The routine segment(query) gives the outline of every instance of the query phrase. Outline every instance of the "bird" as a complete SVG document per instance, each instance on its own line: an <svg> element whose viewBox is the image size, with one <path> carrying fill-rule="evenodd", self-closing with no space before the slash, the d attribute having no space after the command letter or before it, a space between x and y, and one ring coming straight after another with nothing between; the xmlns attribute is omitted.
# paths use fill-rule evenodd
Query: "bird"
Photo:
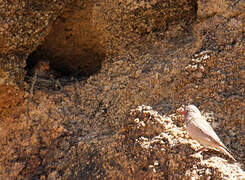
<svg viewBox="0 0 245 180"><path fill-rule="evenodd" d="M26 110L28 118L31 119L30 113L30 109L29 105L33 96L33 92L35 84L37 80L38 76L45 76L49 70L50 68L49 61L45 60L42 60L38 61L36 65L33 67L32 72L34 75L33 79L31 84L30 93L27 104L27 112Z"/></svg>
<svg viewBox="0 0 245 180"><path fill-rule="evenodd" d="M50 64L48 60L41 60L39 61L38 61L36 65L31 69L33 70L31 70L34 75L34 79L36 76L44 76L50 69Z"/></svg>
<svg viewBox="0 0 245 180"><path fill-rule="evenodd" d="M197 152L201 152L205 150L206 149L214 149L220 151L229 157L234 161L236 161L237 160L233 157L228 149L222 142L213 129L202 114L196 106L191 104L192 105L188 105L183 109L185 110L181 110L181 114L184 115L184 119L185 119L184 125L186 128L187 132L191 138L197 141L202 145L205 146L197 151Z"/></svg>

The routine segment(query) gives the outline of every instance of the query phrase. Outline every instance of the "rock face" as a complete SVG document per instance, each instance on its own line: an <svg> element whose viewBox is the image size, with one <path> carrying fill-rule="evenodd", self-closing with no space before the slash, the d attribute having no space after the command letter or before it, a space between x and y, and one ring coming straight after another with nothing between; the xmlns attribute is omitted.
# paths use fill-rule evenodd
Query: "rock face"
<svg viewBox="0 0 245 180"><path fill-rule="evenodd" d="M11 111L16 108L17 104L23 103L23 98L24 93L23 91L25 72L24 68L26 64L26 60L28 56L32 51L36 49L38 45L42 42L49 32L53 22L56 18L60 12L69 1L65 0L62 0L58 2L52 1L53 2L36 1L32 1L24 0L19 2L15 1L0 1L0 8L1 9L0 16L0 87L1 91L0 98L2 102L0 104L0 113L6 114L6 112Z"/></svg>
<svg viewBox="0 0 245 180"><path fill-rule="evenodd" d="M0 38L1 78L1 85L6 84L22 84L23 82L25 61L29 54L42 42L44 38L48 33L51 27L53 21L55 20L59 13L68 1L69 0L63 0L58 2L31 1L23 0L25 1L18 2L14 1L10 2L2 1L0 4L1 11L0 28Z"/></svg>
<svg viewBox="0 0 245 180"><path fill-rule="evenodd" d="M245 95L245 56L245 25L245 2L239 1L235 4L229 1L195 1L179 0L174 2L158 0L150 1L78 1L42 1L1 3L2 15L0 21L0 81L1 85L0 90L0 177L6 179L123 179L244 179L244 161ZM199 155L192 155L200 145L188 138L182 124L181 117L174 113L178 107L192 102L202 110L226 146L231 150L238 162L237 164L233 163L220 153L215 151L209 151ZM25 115L29 88L23 88L25 72L24 68L26 61L30 67L38 61L44 59L49 60L52 68L66 75L70 74L91 75L84 78L74 78L62 77L58 79L62 87L59 91L37 84L30 105L31 120ZM149 107L141 104L152 106L154 111Z"/></svg>
<svg viewBox="0 0 245 180"><path fill-rule="evenodd" d="M51 59L54 67L64 73L70 73L75 71L79 71L83 74L90 74L100 68L101 64L109 54L117 54L125 50L126 47L138 44L146 41L151 38L151 33L166 30L170 24L175 23L181 20L186 23L190 23L196 16L196 2L194 1L179 0L174 3L157 0L152 2L120 1L111 0L107 1L80 1L76 0L69 4L64 10L63 14L58 18L46 39L38 49L32 54L31 59L33 60L42 58Z"/></svg>

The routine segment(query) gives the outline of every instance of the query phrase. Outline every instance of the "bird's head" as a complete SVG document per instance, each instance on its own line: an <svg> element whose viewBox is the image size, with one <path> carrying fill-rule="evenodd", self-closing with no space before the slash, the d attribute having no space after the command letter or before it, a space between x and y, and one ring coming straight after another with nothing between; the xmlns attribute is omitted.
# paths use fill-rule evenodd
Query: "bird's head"
<svg viewBox="0 0 245 180"><path fill-rule="evenodd" d="M48 71L50 68L49 61L41 60L43 61L39 61L36 65L36 67L39 71L43 72L41 71Z"/></svg>
<svg viewBox="0 0 245 180"><path fill-rule="evenodd" d="M184 110L182 114L184 115L188 115L193 113L196 114L200 114L200 112L198 108L194 105L190 104L192 105L187 105Z"/></svg>
<svg viewBox="0 0 245 180"><path fill-rule="evenodd" d="M200 114L200 112L198 108L194 105L190 104L192 105L188 105L183 108L184 107L179 108L178 111L179 113L186 117L187 116L190 114Z"/></svg>

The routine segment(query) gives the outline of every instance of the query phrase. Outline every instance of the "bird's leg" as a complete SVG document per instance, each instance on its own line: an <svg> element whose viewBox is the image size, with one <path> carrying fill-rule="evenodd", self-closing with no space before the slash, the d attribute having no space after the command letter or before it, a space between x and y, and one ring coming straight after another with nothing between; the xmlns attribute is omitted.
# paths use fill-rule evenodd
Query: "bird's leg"
<svg viewBox="0 0 245 180"><path fill-rule="evenodd" d="M50 78L51 80L54 84L56 88L58 86L61 90L63 87L57 78L56 80L52 74L51 73Z"/></svg>
<svg viewBox="0 0 245 180"><path fill-rule="evenodd" d="M198 153L205 151L207 149L204 147L202 148L201 148L193 153L189 154L189 156L197 156L199 154L200 157L200 154Z"/></svg>
<svg viewBox="0 0 245 180"><path fill-rule="evenodd" d="M55 85L57 85L61 90L63 87L59 81L58 79L56 80L55 81Z"/></svg>
<svg viewBox="0 0 245 180"><path fill-rule="evenodd" d="M200 148L200 149L195 152L198 153L205 151L207 149L204 147L202 148Z"/></svg>
<svg viewBox="0 0 245 180"><path fill-rule="evenodd" d="M29 98L28 96L27 109L27 116L29 119L30 122L32 118L31 119L30 112L30 103L32 100L34 88L35 84L37 80L37 71L35 71L31 86L30 91Z"/></svg>

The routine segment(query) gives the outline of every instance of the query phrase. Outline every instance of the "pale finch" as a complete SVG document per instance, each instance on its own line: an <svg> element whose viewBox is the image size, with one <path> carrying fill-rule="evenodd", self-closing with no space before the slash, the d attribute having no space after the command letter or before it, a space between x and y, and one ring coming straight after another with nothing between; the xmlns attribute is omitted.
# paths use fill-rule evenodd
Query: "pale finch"
<svg viewBox="0 0 245 180"><path fill-rule="evenodd" d="M213 129L202 115L197 107L193 105L188 105L181 112L184 116L185 120L184 124L188 133L190 137L197 141L202 145L205 147L197 151L199 152L204 150L207 148L215 149L220 151L231 158L232 160L236 161L227 148L221 141L219 137L216 134Z"/></svg>

